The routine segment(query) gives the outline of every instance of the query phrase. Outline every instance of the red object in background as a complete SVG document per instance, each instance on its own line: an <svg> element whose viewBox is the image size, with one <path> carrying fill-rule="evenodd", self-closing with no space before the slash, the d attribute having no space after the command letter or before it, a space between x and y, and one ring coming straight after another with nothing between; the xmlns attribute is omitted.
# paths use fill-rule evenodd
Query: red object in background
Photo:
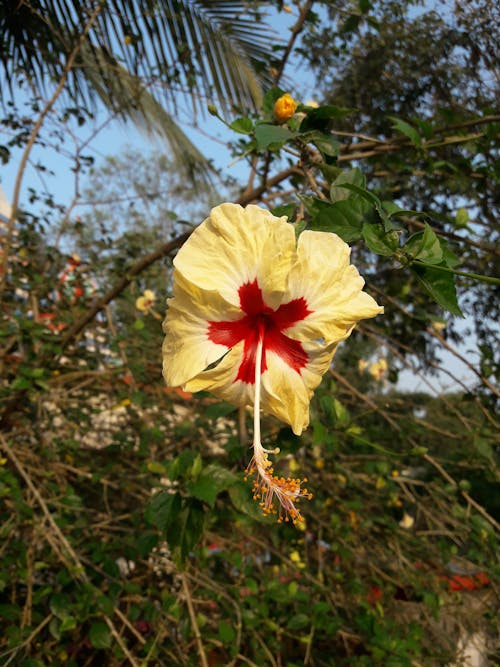
<svg viewBox="0 0 500 667"><path fill-rule="evenodd" d="M449 591L459 592L462 591L472 591L477 590L489 585L489 578L482 572L469 575L457 575L438 577L439 582L447 583Z"/></svg>
<svg viewBox="0 0 500 667"><path fill-rule="evenodd" d="M369 591L365 598L367 603L374 606L382 599L383 594L381 589L377 586L372 586Z"/></svg>

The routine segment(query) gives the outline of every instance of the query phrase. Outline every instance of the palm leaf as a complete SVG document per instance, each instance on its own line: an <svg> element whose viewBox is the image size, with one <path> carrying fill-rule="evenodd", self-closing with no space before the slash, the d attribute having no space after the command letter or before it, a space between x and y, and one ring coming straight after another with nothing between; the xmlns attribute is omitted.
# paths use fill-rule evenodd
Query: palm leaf
<svg viewBox="0 0 500 667"><path fill-rule="evenodd" d="M271 83L267 72L272 59L269 26L262 22L259 12L261 4L232 0L107 0L86 40L88 61L90 51L94 49L95 67L99 67L100 52L110 53L132 75L154 82L161 88L167 108L175 107L180 91L196 105L201 97L216 103L226 113L238 106L246 110L260 105L262 85ZM85 26L92 3L79 0L32 0L29 4L10 0L0 3L0 64L8 85L19 74L25 74L43 91L47 80L56 80L60 77L66 58ZM72 96L84 97L86 102L95 98L94 92L77 73L70 78L69 89Z"/></svg>
<svg viewBox="0 0 500 667"><path fill-rule="evenodd" d="M89 53L88 47L83 47L81 54L81 66L82 72L106 107L112 110L124 121L131 121L147 134L159 136L165 139L171 149L174 160L178 168L182 169L191 182L198 186L204 186L210 183L212 168L205 156L199 151L164 108L145 87L140 79L133 76L114 59L102 50Z"/></svg>
<svg viewBox="0 0 500 667"><path fill-rule="evenodd" d="M262 3L230 0L106 0L97 19L84 41L75 67L68 78L66 93L74 103L92 106L99 99L123 118L128 118L150 133L159 134L168 140L174 155L190 175L207 176L208 163L177 126L166 110L176 112L178 104L202 110L208 101L215 102L224 114L230 115L235 109L246 110L261 106L262 84L270 84L268 72L272 57L269 38L270 30L259 14ZM42 94L46 94L47 83L59 80L68 57L83 31L94 3L86 0L31 0L29 4L15 0L4 0L0 5L0 85L9 87L12 96L18 77L27 78Z"/></svg>

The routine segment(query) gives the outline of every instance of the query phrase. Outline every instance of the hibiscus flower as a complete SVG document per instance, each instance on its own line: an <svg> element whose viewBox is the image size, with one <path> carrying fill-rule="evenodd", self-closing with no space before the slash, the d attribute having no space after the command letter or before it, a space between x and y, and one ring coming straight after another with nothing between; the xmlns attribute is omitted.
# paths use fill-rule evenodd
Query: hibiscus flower
<svg viewBox="0 0 500 667"><path fill-rule="evenodd" d="M156 299L156 295L152 290L146 289L143 294L136 299L135 305L137 309L146 314L153 306Z"/></svg>
<svg viewBox="0 0 500 667"><path fill-rule="evenodd" d="M260 410L286 422L298 436L309 423L309 403L314 390L329 367L339 342L347 338L358 321L384 312L371 296L362 291L364 283L356 268L349 264L350 249L336 234L304 230L296 241L294 226L257 206L242 207L227 202L211 210L210 216L196 229L175 257L173 298L168 301L167 317L164 323L163 372L167 384L191 392L208 390L218 397L239 406L254 406L254 454L250 468L257 472L255 490L266 512L274 511L274 497L278 499L285 517L300 520L295 504L299 497L309 495L297 479L285 479L275 476L268 455L276 452L264 449L260 441Z"/></svg>

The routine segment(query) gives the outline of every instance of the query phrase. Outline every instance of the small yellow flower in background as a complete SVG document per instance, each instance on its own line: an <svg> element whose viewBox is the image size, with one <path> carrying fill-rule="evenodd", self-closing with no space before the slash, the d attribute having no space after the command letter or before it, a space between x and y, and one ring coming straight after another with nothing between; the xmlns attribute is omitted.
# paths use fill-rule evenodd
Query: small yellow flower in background
<svg viewBox="0 0 500 667"><path fill-rule="evenodd" d="M305 106L313 108L319 108L319 103L315 100L312 99L305 102Z"/></svg>
<svg viewBox="0 0 500 667"><path fill-rule="evenodd" d="M358 371L359 373L363 373L368 367L369 366L369 362L363 359L360 359L358 362Z"/></svg>
<svg viewBox="0 0 500 667"><path fill-rule="evenodd" d="M369 368L369 372L373 379L377 381L381 381L385 375L387 371L388 367L386 359L381 359L371 364Z"/></svg>
<svg viewBox="0 0 500 667"><path fill-rule="evenodd" d="M305 563L303 561L299 552L295 550L290 553L290 559L299 569L303 569L305 567Z"/></svg>
<svg viewBox="0 0 500 667"><path fill-rule="evenodd" d="M446 327L446 323L441 321L434 321L431 323L432 329L434 329L436 332L441 333Z"/></svg>
<svg viewBox="0 0 500 667"><path fill-rule="evenodd" d="M411 515L404 511L402 519L399 522L399 526L402 528L407 530L412 528L415 522L415 519Z"/></svg>
<svg viewBox="0 0 500 667"><path fill-rule="evenodd" d="M275 475L269 455L278 451L263 448L260 437L260 409L290 425L297 436L309 424L309 402L315 389L330 366L339 342L347 338L358 321L384 312L371 296L362 291L364 283L356 268L349 263L350 249L336 234L306 230L296 240L294 228L284 217L278 218L260 207L225 203L213 209L209 217L195 230L174 259L173 298L169 300L167 316L164 323L163 374L168 386L180 386L190 392L206 390L237 406L253 405L254 415L253 457L247 473L255 474L254 493L266 514L279 511L280 518L300 522L302 518L296 506L297 501L310 495L301 485L304 480Z"/></svg>
<svg viewBox="0 0 500 667"><path fill-rule="evenodd" d="M156 299L156 295L152 290L146 289L143 294L143 295L137 298L135 304L136 309L144 313L148 313L152 307Z"/></svg>
<svg viewBox="0 0 500 667"><path fill-rule="evenodd" d="M278 123L283 123L287 121L294 115L298 105L288 92L277 99L274 105L274 117Z"/></svg>

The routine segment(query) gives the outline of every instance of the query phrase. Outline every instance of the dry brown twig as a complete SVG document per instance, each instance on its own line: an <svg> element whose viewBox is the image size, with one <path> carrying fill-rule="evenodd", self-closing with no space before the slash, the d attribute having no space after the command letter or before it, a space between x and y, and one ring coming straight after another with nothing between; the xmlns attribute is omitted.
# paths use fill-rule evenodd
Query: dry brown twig
<svg viewBox="0 0 500 667"><path fill-rule="evenodd" d="M55 521L43 497L18 457L8 443L5 437L0 432L0 446L26 484L36 500L50 529L43 532L44 537L50 545L56 555L73 577L88 585L92 585L83 565L79 557L64 535ZM111 618L104 614L104 619L109 628L112 635L126 656L132 667L139 667L139 664L127 647L122 637L118 632ZM115 605L114 611L123 621L123 616ZM15 648L21 650L22 645Z"/></svg>

